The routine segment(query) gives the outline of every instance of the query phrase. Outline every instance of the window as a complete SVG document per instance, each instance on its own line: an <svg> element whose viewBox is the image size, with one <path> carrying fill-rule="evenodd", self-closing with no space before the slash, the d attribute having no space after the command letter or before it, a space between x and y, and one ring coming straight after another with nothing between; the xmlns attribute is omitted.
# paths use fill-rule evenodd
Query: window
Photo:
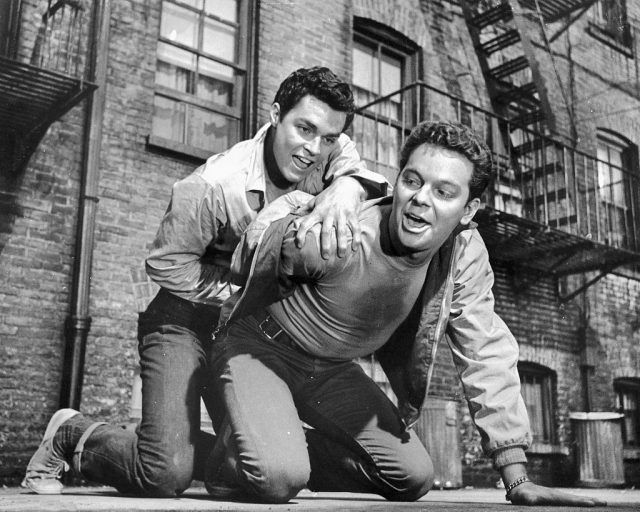
<svg viewBox="0 0 640 512"><path fill-rule="evenodd" d="M628 379L617 379L614 383L614 388L617 394L619 412L624 415L622 426L623 441L626 447L640 447L640 414L639 410L640 396L640 379L636 378L630 378Z"/></svg>
<svg viewBox="0 0 640 512"><path fill-rule="evenodd" d="M633 248L636 242L636 217L638 210L638 199L633 197L638 195L639 180L634 163L637 156L637 151L634 146L618 135L604 130L598 130L597 166L598 192L600 200L599 217L601 233L604 233L606 242L617 247Z"/></svg>
<svg viewBox="0 0 640 512"><path fill-rule="evenodd" d="M554 409L553 402L553 390L555 386L555 373L547 368L533 363L518 363L521 385L521 392L528 413L534 442L552 444L555 438L555 434L553 426Z"/></svg>
<svg viewBox="0 0 640 512"><path fill-rule="evenodd" d="M157 48L154 106L152 129L152 143L197 156L204 156L224 150L239 140L243 134L243 106L247 64L246 25L248 2L239 0L162 0L160 31Z"/></svg>
<svg viewBox="0 0 640 512"><path fill-rule="evenodd" d="M408 115L413 115L413 110L408 103L410 97L406 94L399 94L389 97L385 97L416 80L417 53L418 47L403 36L390 29L357 18L354 22L354 36L352 54L352 86L357 107L367 107L353 122L353 136L361 156L368 163L370 168L379 172L393 182L397 173L400 149L403 139L402 131L405 125L412 125L412 118L404 119Z"/></svg>
<svg viewBox="0 0 640 512"><path fill-rule="evenodd" d="M626 0L598 0L595 5L593 11L593 23L597 28L600 31L614 42L624 47L630 48L632 44L630 26L627 19Z"/></svg>
<svg viewBox="0 0 640 512"><path fill-rule="evenodd" d="M18 39L20 0L5 0L0 3L0 56L11 58L15 58L16 46Z"/></svg>

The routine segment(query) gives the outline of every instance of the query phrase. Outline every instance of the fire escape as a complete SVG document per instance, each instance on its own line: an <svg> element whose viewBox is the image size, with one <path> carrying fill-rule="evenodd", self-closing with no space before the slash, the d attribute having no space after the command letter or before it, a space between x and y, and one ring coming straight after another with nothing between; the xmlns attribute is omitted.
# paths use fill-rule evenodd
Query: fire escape
<svg viewBox="0 0 640 512"><path fill-rule="evenodd" d="M37 13L39 24L32 31L23 19L32 6L21 0L7 0L0 8L0 123L0 151L3 178L6 183L13 181L21 174L48 128L58 119L95 89L95 85L85 80L85 69L87 65L87 47L91 2L80 0L63 0L43 2L42 12Z"/></svg>
<svg viewBox="0 0 640 512"><path fill-rule="evenodd" d="M559 276L597 271L597 275L561 299L568 300L621 265L640 263L640 184L637 174L621 169L627 191L629 212L624 218L614 217L605 204L609 192L603 179L603 163L588 155L568 147L546 134L554 131L554 115L546 93L545 84L530 37L531 26L560 22L561 27L555 34L561 33L594 4L593 0L501 0L461 2L465 17L485 79L493 108L503 119L498 125L503 146L496 156L497 177L488 206L479 212L476 219L493 259L503 261L515 267L524 267L538 273Z"/></svg>

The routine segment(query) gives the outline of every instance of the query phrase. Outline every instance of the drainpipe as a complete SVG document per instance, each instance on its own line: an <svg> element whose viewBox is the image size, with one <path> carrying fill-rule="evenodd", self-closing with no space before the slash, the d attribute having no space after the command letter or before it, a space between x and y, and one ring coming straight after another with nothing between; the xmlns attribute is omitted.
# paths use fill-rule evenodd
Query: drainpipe
<svg viewBox="0 0 640 512"><path fill-rule="evenodd" d="M65 352L63 364L60 398L60 408L71 407L79 410L81 396L86 344L91 324L89 313L89 302L96 213L99 178L99 160L104 112L111 4L111 0L95 1L92 19L88 79L99 87L88 97L88 114L85 119L79 205L70 311L65 323Z"/></svg>

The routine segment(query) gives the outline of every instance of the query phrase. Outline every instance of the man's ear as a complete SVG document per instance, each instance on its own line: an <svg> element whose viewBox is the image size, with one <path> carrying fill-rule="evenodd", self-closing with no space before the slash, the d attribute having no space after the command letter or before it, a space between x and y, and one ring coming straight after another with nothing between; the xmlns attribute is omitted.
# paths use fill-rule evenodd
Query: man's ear
<svg viewBox="0 0 640 512"><path fill-rule="evenodd" d="M277 103L273 103L270 108L270 119L271 125L275 127L278 123L280 118L280 105Z"/></svg>
<svg viewBox="0 0 640 512"><path fill-rule="evenodd" d="M468 225L479 208L481 203L479 198L474 198L468 202L465 206L465 212L461 220L460 219L460 224L464 225Z"/></svg>

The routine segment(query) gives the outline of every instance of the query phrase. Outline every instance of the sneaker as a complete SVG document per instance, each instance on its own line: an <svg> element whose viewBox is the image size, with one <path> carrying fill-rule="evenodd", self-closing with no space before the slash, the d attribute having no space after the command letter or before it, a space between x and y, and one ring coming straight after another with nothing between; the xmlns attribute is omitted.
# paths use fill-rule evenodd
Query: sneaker
<svg viewBox="0 0 640 512"><path fill-rule="evenodd" d="M63 473L69 470L69 464L65 461L63 456L59 454L54 450L53 443L54 436L61 426L61 425L74 416L81 413L73 409L60 409L51 418L48 424L43 438L39 447L32 457L27 467L26 475L22 483L22 487L27 487L37 494L60 494L62 490L63 486L60 480Z"/></svg>

